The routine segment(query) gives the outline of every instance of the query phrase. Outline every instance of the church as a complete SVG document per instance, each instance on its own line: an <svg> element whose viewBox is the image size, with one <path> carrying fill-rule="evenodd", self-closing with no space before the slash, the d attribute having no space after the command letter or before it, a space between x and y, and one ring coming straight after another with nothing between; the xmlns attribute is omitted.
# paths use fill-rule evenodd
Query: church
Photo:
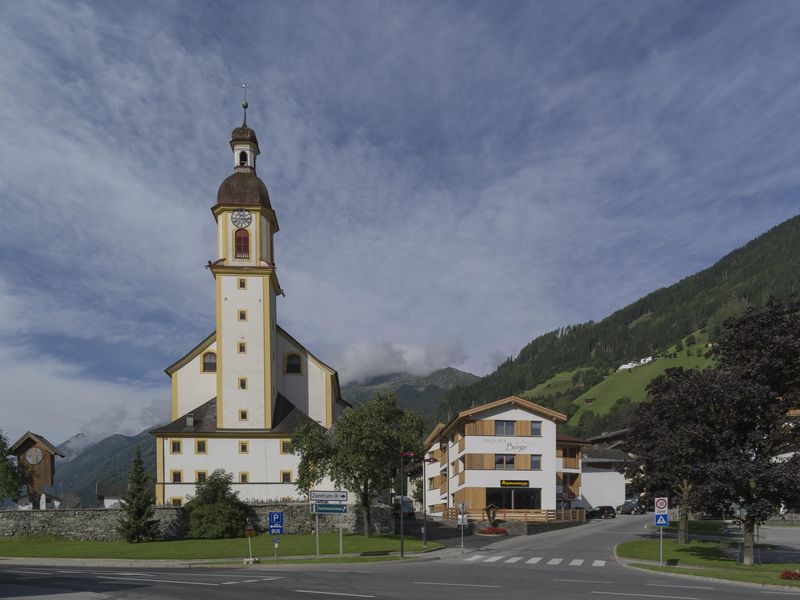
<svg viewBox="0 0 800 600"><path fill-rule="evenodd" d="M243 125L233 130L230 143L233 156L233 173L221 183L212 213L217 225L216 259L207 264L215 284L216 330L165 370L171 381L171 423L151 431L157 446L156 504L180 506L194 493L196 482L202 482L217 468L234 475L234 490L245 501L285 500L302 498L294 483L300 458L291 452L290 439L297 426L310 420L329 429L343 409L350 406L341 399L337 373L276 323L276 299L283 294L276 272L274 237L280 228L265 184L255 173L259 147L255 131L247 126L247 103L245 99Z"/></svg>

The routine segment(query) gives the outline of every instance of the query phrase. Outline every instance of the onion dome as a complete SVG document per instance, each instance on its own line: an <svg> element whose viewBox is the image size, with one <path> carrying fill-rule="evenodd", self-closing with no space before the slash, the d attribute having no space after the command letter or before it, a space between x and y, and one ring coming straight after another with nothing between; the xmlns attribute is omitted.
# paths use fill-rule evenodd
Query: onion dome
<svg viewBox="0 0 800 600"><path fill-rule="evenodd" d="M235 172L223 181L219 188L217 196L217 205L259 205L267 208L271 208L270 200L267 187L254 171Z"/></svg>

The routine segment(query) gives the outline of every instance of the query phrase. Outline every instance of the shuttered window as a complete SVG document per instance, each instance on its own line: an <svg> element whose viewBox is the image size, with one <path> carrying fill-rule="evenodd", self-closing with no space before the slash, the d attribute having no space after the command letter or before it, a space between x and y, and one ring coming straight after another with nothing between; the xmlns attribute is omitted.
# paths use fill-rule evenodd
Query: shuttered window
<svg viewBox="0 0 800 600"><path fill-rule="evenodd" d="M249 258L249 232L244 229L237 229L234 236L235 242L235 258L240 259L245 259Z"/></svg>

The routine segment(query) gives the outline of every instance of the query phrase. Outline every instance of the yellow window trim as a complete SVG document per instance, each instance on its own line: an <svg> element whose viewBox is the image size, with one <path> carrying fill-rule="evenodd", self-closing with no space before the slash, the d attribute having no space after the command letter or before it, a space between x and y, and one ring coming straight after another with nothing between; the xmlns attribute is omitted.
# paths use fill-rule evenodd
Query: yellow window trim
<svg viewBox="0 0 800 600"><path fill-rule="evenodd" d="M238 388L236 389L243 390L247 390L248 388L248 381L247 377L239 377L238 380Z"/></svg>
<svg viewBox="0 0 800 600"><path fill-rule="evenodd" d="M195 442L195 454L204 455L208 454L208 440L206 439L196 439ZM199 445L201 442L205 444L205 448L204 452L199 450Z"/></svg>
<svg viewBox="0 0 800 600"><path fill-rule="evenodd" d="M239 483L250 483L249 472L239 472ZM241 479L244 475L245 480Z"/></svg>
<svg viewBox="0 0 800 600"><path fill-rule="evenodd" d="M285 455L289 455L293 453L291 452L284 452L284 444L287 443L291 444L291 439L281 439L279 440L280 448L280 454Z"/></svg>
<svg viewBox="0 0 800 600"><path fill-rule="evenodd" d="M170 454L175 455L181 455L182 453L182 440L178 439L170 439L169 447L170 449ZM176 452L174 449L174 444L177 443L178 445L178 449Z"/></svg>
<svg viewBox="0 0 800 600"><path fill-rule="evenodd" d="M239 420L242 421L246 421L248 418L248 411L245 409L240 409L239 412Z"/></svg>
<svg viewBox="0 0 800 600"><path fill-rule="evenodd" d="M199 483L200 481L200 475L204 475L206 480L207 480L208 476L208 474L207 470L199 470L195 471L195 482Z"/></svg>
<svg viewBox="0 0 800 600"><path fill-rule="evenodd" d="M239 341L238 343L237 341L237 353L240 354L246 354L247 352L247 342L243 341Z"/></svg>
<svg viewBox="0 0 800 600"><path fill-rule="evenodd" d="M217 370L213 371L208 371L204 370L204 366L205 356L209 354L214 354L217 359L216 350L208 350L201 353L200 357L199 366L200 372L206 374L216 374Z"/></svg>
<svg viewBox="0 0 800 600"><path fill-rule="evenodd" d="M247 289L247 278L238 278L237 285L237 289Z"/></svg>
<svg viewBox="0 0 800 600"><path fill-rule="evenodd" d="M249 454L249 442L247 441L239 441L239 453L242 454Z"/></svg>
<svg viewBox="0 0 800 600"><path fill-rule="evenodd" d="M181 497L170 497L169 500L169 505L173 507L179 507L183 506L183 498Z"/></svg>
<svg viewBox="0 0 800 600"><path fill-rule="evenodd" d="M283 483L291 483L292 481L292 471L288 470L290 471L280 471L280 482ZM289 475L288 482L284 481L284 475Z"/></svg>
<svg viewBox="0 0 800 600"><path fill-rule="evenodd" d="M237 320L241 322L245 322L248 321L248 311L245 309L237 309Z"/></svg>
<svg viewBox="0 0 800 600"><path fill-rule="evenodd" d="M183 483L183 471L179 469L174 469L170 470L170 483ZM180 481L178 482L175 481L174 476L176 474L178 474L180 478Z"/></svg>
<svg viewBox="0 0 800 600"><path fill-rule="evenodd" d="M298 376L303 376L303 370L302 355L297 352L289 352L284 355L283 367L283 371L285 375ZM288 373L288 359L292 356L297 356L300 360L300 373Z"/></svg>

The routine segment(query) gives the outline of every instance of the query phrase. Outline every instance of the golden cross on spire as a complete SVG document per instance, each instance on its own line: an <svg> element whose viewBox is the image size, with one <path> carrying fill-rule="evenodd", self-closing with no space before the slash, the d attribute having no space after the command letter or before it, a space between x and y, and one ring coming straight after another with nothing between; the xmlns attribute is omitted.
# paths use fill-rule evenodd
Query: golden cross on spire
<svg viewBox="0 0 800 600"><path fill-rule="evenodd" d="M247 96L247 92L251 87L246 83L241 83L241 87L243 90L244 95L244 99L242 103L242 106L244 110L244 115L243 126L247 127L246 118L246 112L248 107Z"/></svg>

